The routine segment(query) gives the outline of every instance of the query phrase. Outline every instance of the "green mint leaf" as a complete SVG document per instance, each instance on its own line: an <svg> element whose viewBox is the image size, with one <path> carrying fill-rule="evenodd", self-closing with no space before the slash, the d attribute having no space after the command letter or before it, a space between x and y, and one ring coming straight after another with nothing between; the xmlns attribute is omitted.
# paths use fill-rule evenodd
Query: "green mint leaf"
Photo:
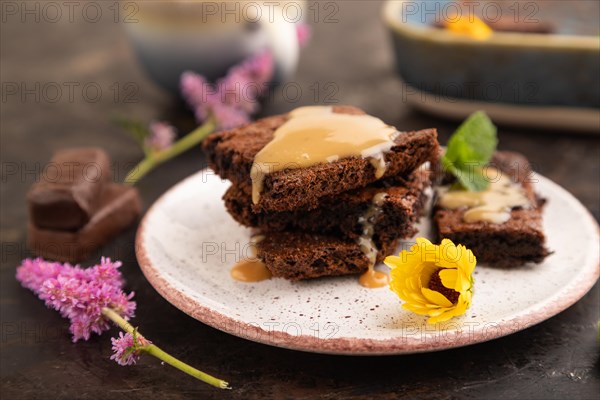
<svg viewBox="0 0 600 400"><path fill-rule="evenodd" d="M481 173L481 169L488 164L496 149L497 143L496 128L486 114L482 111L478 111L469 116L459 127L451 137L448 143L447 149L445 154L442 158L442 165L445 170L455 176L459 182L465 189L473 191L481 191L486 189L489 183Z"/></svg>
<svg viewBox="0 0 600 400"><path fill-rule="evenodd" d="M448 162L445 158L442 158L443 169L455 176L457 180L453 186L454 189L461 189L471 191L484 191L490 183L482 173L481 166L477 163L469 164L460 168L456 165Z"/></svg>
<svg viewBox="0 0 600 400"><path fill-rule="evenodd" d="M489 180L482 174L480 170L471 170L467 171L461 170L457 170L457 174L456 176L458 181L463 188L469 191L482 191L486 189L489 185Z"/></svg>
<svg viewBox="0 0 600 400"><path fill-rule="evenodd" d="M448 142L448 147L445 157L455 164L465 165L467 163L480 163L482 166L488 163L495 151L497 145L496 128L485 113L481 111L477 111L468 117L459 127L452 136Z"/></svg>

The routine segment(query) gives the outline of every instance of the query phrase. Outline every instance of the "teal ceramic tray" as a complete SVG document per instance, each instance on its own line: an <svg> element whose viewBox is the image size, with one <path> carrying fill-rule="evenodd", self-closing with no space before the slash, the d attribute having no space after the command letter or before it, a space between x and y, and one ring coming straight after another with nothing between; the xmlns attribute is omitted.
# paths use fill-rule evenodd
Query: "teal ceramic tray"
<svg viewBox="0 0 600 400"><path fill-rule="evenodd" d="M416 1L396 0L385 3L383 18L391 34L398 72L407 85L405 92L407 99L416 106L439 115L461 119L474 110L481 109L488 111L497 122L538 127L600 132L600 40L597 16L600 11L600 3L587 1L559 2L541 2L532 9L521 8L518 20L524 23L539 21L553 24L554 32L550 34L503 32L496 32L487 40L479 41L434 26L453 8L454 1ZM503 12L509 14L516 11L507 8Z"/></svg>

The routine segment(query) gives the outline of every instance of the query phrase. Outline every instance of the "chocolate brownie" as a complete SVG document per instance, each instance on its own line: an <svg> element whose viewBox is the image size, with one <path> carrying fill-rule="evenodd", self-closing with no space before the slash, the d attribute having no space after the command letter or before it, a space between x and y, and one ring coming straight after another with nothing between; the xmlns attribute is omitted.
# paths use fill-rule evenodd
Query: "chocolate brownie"
<svg viewBox="0 0 600 400"><path fill-rule="evenodd" d="M257 244L257 257L263 261L274 277L280 277L294 281L329 276L337 276L363 273L369 268L369 261L355 240L343 239L335 236L296 232L280 232L275 234L267 234L265 238ZM378 262L394 252L399 241L392 235L383 232L380 236L385 238L380 244L380 250L377 257Z"/></svg>
<svg viewBox="0 0 600 400"><path fill-rule="evenodd" d="M230 215L242 225L258 228L262 231L289 231L296 230L319 233L338 234L354 239L361 235L362 229L360 219L372 204L375 195L382 192L387 194L381 205L382 212L374 220L375 231L394 229L396 237L407 238L413 236L416 232L414 225L418 218L426 198L426 190L430 185L430 174L428 170L420 169L411 174L408 179L390 178L374 183L366 187L342 193L337 196L322 198L318 207L312 210L301 209L292 211L253 213L250 189L245 185L232 185L224 195L225 204Z"/></svg>
<svg viewBox="0 0 600 400"><path fill-rule="evenodd" d="M482 221L469 223L463 220L465 209L448 210L435 205L433 219L439 235L439 239L447 238L458 244L462 244L472 250L478 261L500 267L513 267L529 262L539 263L551 253L545 248L545 237L542 224L542 210L543 202L535 194L531 180L531 166L525 157L517 153L511 152L497 152L489 164L501 171L514 181L522 186L524 193L531 203L531 208L515 208L511 210L509 220L503 223L497 224Z"/></svg>
<svg viewBox="0 0 600 400"><path fill-rule="evenodd" d="M368 159L357 157L351 157L328 163L322 163L306 168L277 171L266 175L259 203L252 206L254 212L267 211L288 211L300 208L311 209L319 207L319 198L338 195L343 192L365 186L377 180L374 168ZM216 173L238 185L250 185L250 171L256 155L264 146L272 140L275 130L288 120L287 114L262 119L235 129L212 134L202 143L209 165ZM427 161L433 161L437 158L439 146L435 129L424 130L401 133L395 140L395 145L385 155L387 167L384 177L397 176L405 176ZM332 111L339 113L354 114L364 114L363 110L348 106L335 106Z"/></svg>

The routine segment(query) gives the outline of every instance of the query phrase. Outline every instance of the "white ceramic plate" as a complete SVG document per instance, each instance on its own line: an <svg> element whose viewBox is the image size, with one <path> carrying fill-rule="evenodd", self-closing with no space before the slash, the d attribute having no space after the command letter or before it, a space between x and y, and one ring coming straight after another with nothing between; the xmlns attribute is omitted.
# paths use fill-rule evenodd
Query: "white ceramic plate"
<svg viewBox="0 0 600 400"><path fill-rule="evenodd" d="M254 341L287 348L322 353L345 354L401 354L446 349L486 341L516 332L550 318L576 302L594 285L599 275L599 240L597 223L580 203L562 188L538 174L536 190L549 200L544 212L548 247L555 252L541 264L524 266L509 270L495 269L480 265L475 270L475 293L472 306L465 315L442 324L426 325L426 317L415 315L401 308L399 299L388 288L368 289L359 286L356 277L342 277L295 283L277 279L254 283L237 282L230 278L229 271L236 261L249 254L249 230L239 225L227 214L221 198L229 183L223 181L210 170L204 170L186 179L167 192L151 207L139 227L136 250L139 263L146 277L159 293L179 309L202 322L228 333ZM429 224L425 220L421 225L421 236L429 236ZM410 242L402 244L406 249Z"/></svg>

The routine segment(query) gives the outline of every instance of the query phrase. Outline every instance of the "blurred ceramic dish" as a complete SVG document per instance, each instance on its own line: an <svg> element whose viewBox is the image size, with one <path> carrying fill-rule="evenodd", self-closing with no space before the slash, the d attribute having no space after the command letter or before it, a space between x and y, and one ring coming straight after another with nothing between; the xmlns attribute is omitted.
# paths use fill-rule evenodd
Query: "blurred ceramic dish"
<svg viewBox="0 0 600 400"><path fill-rule="evenodd" d="M295 23L286 18L281 6L287 2L278 2L279 6L270 10L258 3L175 0L168 2L137 2L139 9L134 17L136 22L125 20L123 24L132 44L139 61L153 80L175 94L179 94L179 80L182 73L188 70L194 71L212 80L222 77L230 67L268 47L272 52L275 60L275 81L285 81L294 73L299 57L299 47ZM296 4L298 8L304 5L302 1Z"/></svg>
<svg viewBox="0 0 600 400"><path fill-rule="evenodd" d="M408 86L405 91L406 99L420 109L443 116L461 120L475 110L484 109L495 122L523 126L600 132L600 39L596 33L581 35L565 14L555 20L556 34L496 32L487 40L480 41L433 26L436 13L431 10L444 10L451 2L447 0L421 2L393 0L385 4L383 14L385 22L391 34L398 72ZM586 2L598 9L596 2ZM553 15L551 9L543 15ZM590 33L593 29L580 29Z"/></svg>
<svg viewBox="0 0 600 400"><path fill-rule="evenodd" d="M398 298L389 288L367 289L359 284L356 276L339 277L300 282L275 279L254 283L237 282L230 277L230 268L243 257L251 255L250 230L241 226L227 213L221 198L231 183L223 181L210 170L203 170L181 182L163 195L148 211L139 227L136 240L136 255L144 275L159 293L177 308L204 323L239 337L279 347L322 353L366 355L415 353L453 348L485 341L510 334L538 323L557 314L577 301L592 287L598 278L598 225L585 208L571 195L559 186L538 175L533 175L536 191L549 201L544 210L544 222L549 248L556 251L541 264L508 269L477 267L475 271L476 286L473 304L465 315L442 324L426 325L426 318L402 309ZM429 221L425 217L419 226L421 236L429 237ZM400 247L407 248L409 240ZM383 264L376 268L387 269Z"/></svg>

